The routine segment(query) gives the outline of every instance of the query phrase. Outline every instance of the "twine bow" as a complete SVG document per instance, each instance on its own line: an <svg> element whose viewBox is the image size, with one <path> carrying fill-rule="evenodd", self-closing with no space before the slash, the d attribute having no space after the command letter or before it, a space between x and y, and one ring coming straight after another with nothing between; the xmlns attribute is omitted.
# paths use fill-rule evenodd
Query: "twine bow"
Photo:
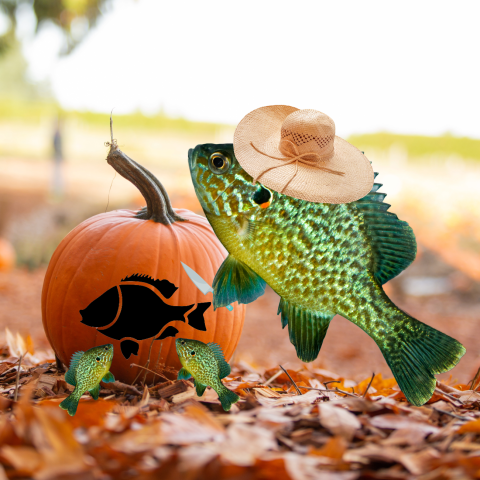
<svg viewBox="0 0 480 480"><path fill-rule="evenodd" d="M282 143L288 142L293 149L295 153L292 153L285 149L283 153L290 158L287 162L284 158L271 156L260 150L250 141L250 145L259 153L270 158L284 161L284 163L267 168L255 177L253 179L253 184L255 185L258 179L265 173L270 170L291 164L291 163L295 162L295 171L293 175L280 192L282 195L284 191L297 174L298 170L298 163L301 163L335 175L344 176L344 172L333 170L317 164L318 160L324 160L332 155L321 155L315 152L310 152L299 154L296 145L291 141L284 139ZM308 156L313 156L317 159L304 159Z"/></svg>

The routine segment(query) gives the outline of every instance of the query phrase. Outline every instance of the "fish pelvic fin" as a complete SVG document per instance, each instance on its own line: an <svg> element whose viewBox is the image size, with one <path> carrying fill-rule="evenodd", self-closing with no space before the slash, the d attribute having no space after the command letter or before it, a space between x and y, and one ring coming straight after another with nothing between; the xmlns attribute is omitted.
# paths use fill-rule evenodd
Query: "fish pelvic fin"
<svg viewBox="0 0 480 480"><path fill-rule="evenodd" d="M213 283L213 302L214 310L220 307L226 306L236 301L239 303L247 304L252 302L264 294L266 285L266 282L248 266L229 254L220 267L215 276Z"/></svg>
<svg viewBox="0 0 480 480"><path fill-rule="evenodd" d="M178 380L182 379L186 379L184 380L191 378L192 375L183 367L182 367L178 373L177 378Z"/></svg>
<svg viewBox="0 0 480 480"><path fill-rule="evenodd" d="M290 341L295 347L298 358L304 362L311 362L317 358L327 332L329 325L335 314L313 311L281 298L277 314L281 312L282 328L288 325Z"/></svg>
<svg viewBox="0 0 480 480"><path fill-rule="evenodd" d="M379 346L400 388L409 402L417 407L426 403L432 396L436 386L436 380L434 375L448 371L454 367L465 353L466 349L455 339L411 317L395 307L397 311L395 322L387 324L393 329L388 331L379 339L371 335Z"/></svg>
<svg viewBox="0 0 480 480"><path fill-rule="evenodd" d="M222 384L222 386L218 389L217 394L219 395L219 399L223 408L225 411L229 411L231 409L231 405L237 402L240 398L237 394L230 390Z"/></svg>
<svg viewBox="0 0 480 480"><path fill-rule="evenodd" d="M76 391L78 390L76 388L66 399L62 401L59 405L60 408L67 411L70 416L74 416L77 410L80 398L82 394Z"/></svg>
<svg viewBox="0 0 480 480"><path fill-rule="evenodd" d="M111 372L107 372L102 379L102 382L106 383L110 383L115 382L115 378L113 374Z"/></svg>

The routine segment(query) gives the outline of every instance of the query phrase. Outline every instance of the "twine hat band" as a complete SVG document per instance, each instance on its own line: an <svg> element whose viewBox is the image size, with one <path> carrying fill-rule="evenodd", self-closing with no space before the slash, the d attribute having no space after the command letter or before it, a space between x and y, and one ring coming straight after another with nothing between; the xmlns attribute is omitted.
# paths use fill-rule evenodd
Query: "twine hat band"
<svg viewBox="0 0 480 480"><path fill-rule="evenodd" d="M308 109L300 110L294 107L282 105L273 105L259 108L247 114L236 127L233 144L236 159L240 165L252 178L253 184L259 182L266 187L287 196L311 202L324 203L348 203L364 197L372 188L374 176L370 162L361 151L341 138L335 135L335 124L329 116L319 111Z"/></svg>
<svg viewBox="0 0 480 480"><path fill-rule="evenodd" d="M253 177L253 184L254 186L260 177L267 172L273 169L288 165L295 162L295 171L293 175L281 190L280 193L283 193L293 179L294 179L298 172L298 162L321 170L331 174L343 176L344 172L333 170L317 164L318 161L327 160L332 159L334 152L325 155L321 155L316 152L299 153L295 144L289 140L285 139L281 141L281 145L288 142L289 146L294 150L295 154L291 153L286 149L282 149L282 153L287 157L291 157L288 160L284 158L270 155L260 150L250 141L250 145L259 153L270 158L283 161L284 163L277 165L275 165L265 169ZM316 159L303 158L311 156L316 157Z"/></svg>

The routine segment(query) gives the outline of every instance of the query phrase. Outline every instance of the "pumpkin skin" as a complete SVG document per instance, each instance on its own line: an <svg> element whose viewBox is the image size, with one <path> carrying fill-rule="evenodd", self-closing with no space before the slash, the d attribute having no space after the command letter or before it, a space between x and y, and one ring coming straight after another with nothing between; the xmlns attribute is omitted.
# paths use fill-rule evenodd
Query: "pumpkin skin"
<svg viewBox="0 0 480 480"><path fill-rule="evenodd" d="M146 365L152 338L138 341L139 347L138 356L133 355L126 359L120 351L120 342L102 334L101 330L82 324L80 311L109 289L119 284L124 277L137 273L145 274L155 279L166 279L180 288L165 302L171 305L186 305L208 301L213 302L212 293L203 295L188 277L180 262L187 264L211 284L216 272L228 254L217 238L206 219L187 210L175 209L176 213L189 220L185 222L176 222L169 226L149 220L135 218L136 211L120 210L94 216L78 226L60 243L49 264L45 278L42 295L42 318L46 335L58 358L68 367L73 353L108 343L114 344L114 359L110 370L118 380L131 384L139 372L137 367L130 368L130 364ZM245 315L245 305L235 304L232 312L223 307L214 311L211 305L204 314L207 331L199 331L183 322L177 321L169 324L180 330L176 337L219 343L227 360L232 356L240 337ZM160 362L179 370L181 366L175 348L175 338L170 337L153 343L149 368L154 367L162 343ZM153 380L153 374L147 378Z"/></svg>
<svg viewBox="0 0 480 480"><path fill-rule="evenodd" d="M9 271L14 267L16 258L15 251L13 247L6 239L0 238L0 271L5 272Z"/></svg>
<svg viewBox="0 0 480 480"><path fill-rule="evenodd" d="M205 342L214 342L220 345L228 362L239 341L244 322L246 305L234 303L232 312L223 307L214 311L212 294L203 295L191 280L183 268L181 262L189 266L211 285L217 271L227 255L227 251L217 238L206 219L188 210L172 208L167 193L159 181L150 172L121 152L113 139L107 161L119 173L137 186L147 202L147 207L139 211L119 210L97 215L81 223L64 238L52 256L45 276L42 294L42 319L45 332L58 360L69 367L73 353L108 343L114 344L114 356L110 370L117 380L130 384L138 378L143 379L146 371L130 364L146 366L151 348L149 368L155 370L159 353L159 363L177 370L181 367L175 347L175 338L189 338ZM116 340L103 334L101 330L83 323L81 311L127 277L136 274L145 275L157 280L167 280L179 288L164 303L173 306L185 306L207 302L213 303L203 314L206 331L197 330L184 321L173 321L167 324L179 330L176 336L153 341L153 337L135 341L139 344L138 354L125 358L120 347L121 340ZM140 317L131 323L155 321L156 310L150 310L151 318ZM149 372L146 378L147 382L163 380ZM139 281L126 283L141 286L152 289ZM109 324L104 329L115 323L116 319ZM119 313L123 307L120 302Z"/></svg>

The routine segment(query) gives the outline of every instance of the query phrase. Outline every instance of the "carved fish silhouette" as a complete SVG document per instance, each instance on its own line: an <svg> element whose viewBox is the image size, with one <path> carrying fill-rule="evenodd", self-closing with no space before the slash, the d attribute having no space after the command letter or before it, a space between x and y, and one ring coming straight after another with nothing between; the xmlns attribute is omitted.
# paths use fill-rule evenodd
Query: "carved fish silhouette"
<svg viewBox="0 0 480 480"><path fill-rule="evenodd" d="M121 284L111 288L89 304L86 308L80 311L82 318L81 323L96 328L103 334L115 340L122 340L120 345L122 353L127 360L131 354L137 355L139 348L138 341L155 337L155 341L169 337L174 337L179 332L174 326L165 326L172 321L187 321L190 326L198 330L206 331L204 312L210 307L211 302L198 303L196 308L192 310L195 304L184 306L171 306L164 302L161 297L170 298L178 288L172 283L167 280L155 280L145 275L135 274L124 278L120 282L136 282L137 284Z"/></svg>

